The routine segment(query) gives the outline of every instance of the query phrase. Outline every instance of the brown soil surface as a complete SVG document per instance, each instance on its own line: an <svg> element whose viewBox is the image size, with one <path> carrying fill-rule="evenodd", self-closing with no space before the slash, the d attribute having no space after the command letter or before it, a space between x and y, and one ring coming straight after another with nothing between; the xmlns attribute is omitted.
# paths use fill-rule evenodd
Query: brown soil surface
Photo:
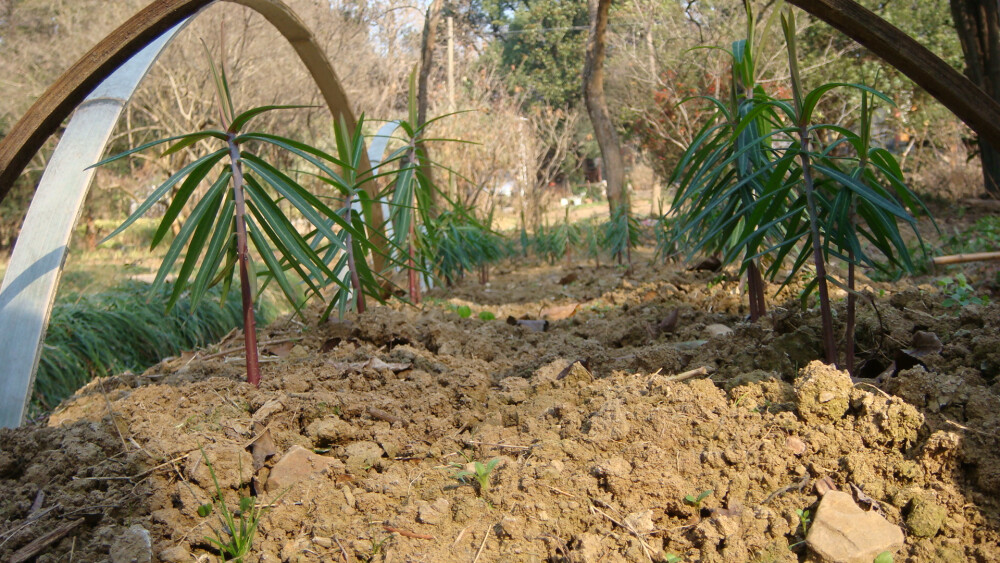
<svg viewBox="0 0 1000 563"><path fill-rule="evenodd" d="M818 314L788 303L757 325L746 324L738 283L673 267L641 267L627 278L616 268L541 266L497 274L487 287L468 280L460 288L432 291L425 308L378 307L359 317L327 323L288 321L262 336L270 352L259 390L244 383L239 354L205 351L164 362L143 374L118 376L91 383L40 426L0 430L0 559L9 562L35 539L44 545L35 561L176 561L220 561L208 540L220 526L218 511L204 518L197 511L216 491L203 456L208 458L230 509L251 492L273 503L262 518L249 561L463 561L809 561L797 510L815 513L818 481L826 479L906 530L906 544L895 561L1000 561L1000 394L1000 306L947 308L931 287L874 286L876 307L860 307L857 342L864 363L858 374L874 378L898 359L898 373L861 381L811 362L819 356ZM287 487L276 462L297 445L320 456L300 466L317 471ZM499 459L483 488L459 471ZM544 333L504 321L508 317L551 318ZM708 368L712 376L674 377L697 368ZM241 341L236 335L219 345L223 350ZM470 306L472 318L457 315L460 305ZM490 311L497 320L480 320L480 311ZM43 537L71 526L59 539Z"/></svg>

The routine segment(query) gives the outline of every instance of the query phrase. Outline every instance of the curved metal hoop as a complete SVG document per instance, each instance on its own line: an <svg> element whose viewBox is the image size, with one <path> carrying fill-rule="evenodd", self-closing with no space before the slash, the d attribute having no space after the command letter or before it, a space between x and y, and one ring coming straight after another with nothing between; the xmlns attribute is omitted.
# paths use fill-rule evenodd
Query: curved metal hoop
<svg viewBox="0 0 1000 563"><path fill-rule="evenodd" d="M37 101L0 144L0 201L41 144L75 108L79 106L45 171L27 215L0 293L0 427L14 427L21 424L30 398L40 354L70 236L79 217L94 171L84 169L99 158L125 104L162 50L191 17L215 0L160 0L148 6L99 43L67 71ZM334 117L343 116L351 130L357 125L345 94L327 58L303 22L280 0L228 0L254 9L271 22L291 44L312 75ZM375 206L373 224L381 224L381 207ZM365 185L377 197L375 181ZM363 170L368 168L367 154L362 155Z"/></svg>

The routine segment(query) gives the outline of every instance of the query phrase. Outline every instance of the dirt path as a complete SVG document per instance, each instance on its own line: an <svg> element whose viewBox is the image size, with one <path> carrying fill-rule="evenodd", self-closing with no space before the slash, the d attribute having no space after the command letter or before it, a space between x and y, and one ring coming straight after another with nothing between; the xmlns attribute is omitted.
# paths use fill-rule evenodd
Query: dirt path
<svg viewBox="0 0 1000 563"><path fill-rule="evenodd" d="M0 431L0 560L10 561L41 537L39 561L219 561L208 540L220 519L197 513L216 491L200 449L204 448L230 509L249 491L276 501L262 518L249 561L512 561L804 561L803 514L813 515L824 486L846 491L907 532L895 561L999 561L1000 425L1000 307L947 309L933 293L888 286L876 309L862 309L857 340L872 377L899 360L899 373L882 382L852 382L839 372L808 363L819 356L816 315L778 306L760 326L745 325L738 285L708 274L644 267L627 279L615 268L541 266L500 273L488 287L474 284L432 292L425 310L381 307L355 319L324 324L291 322L263 336L271 353L260 390L244 384L238 355L206 351L162 363L141 375L124 375L93 383L51 417L49 426ZM498 459L481 488L469 471ZM545 332L515 321L521 317L549 320ZM912 344L917 332L936 334L940 347L925 339ZM703 367L711 376L676 377ZM473 316L462 319L456 309L468 305ZM43 536L72 525L59 539Z"/></svg>

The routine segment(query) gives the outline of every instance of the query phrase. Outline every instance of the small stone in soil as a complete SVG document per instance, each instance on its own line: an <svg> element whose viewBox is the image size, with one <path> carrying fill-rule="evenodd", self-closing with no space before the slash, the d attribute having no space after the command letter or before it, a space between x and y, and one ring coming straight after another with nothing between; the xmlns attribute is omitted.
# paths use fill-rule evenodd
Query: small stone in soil
<svg viewBox="0 0 1000 563"><path fill-rule="evenodd" d="M266 485L267 491L280 491L297 482L307 479L313 475L320 474L324 471L343 469L343 465L338 459L316 454L298 445L294 445L289 450L275 465L271 470Z"/></svg>
<svg viewBox="0 0 1000 563"><path fill-rule="evenodd" d="M818 561L829 563L868 563L884 551L894 552L903 547L904 538L902 530L875 512L866 512L856 505L850 494L839 491L829 491L824 496L817 510L815 519L806 538L806 544L817 556Z"/></svg>
<svg viewBox="0 0 1000 563"><path fill-rule="evenodd" d="M725 325L717 323L707 325L704 329L705 332L710 338L722 336L725 336L732 333L733 329Z"/></svg>
<svg viewBox="0 0 1000 563"><path fill-rule="evenodd" d="M152 545L150 533L138 523L127 528L115 541L110 548L110 559L112 563L150 563L152 559Z"/></svg>

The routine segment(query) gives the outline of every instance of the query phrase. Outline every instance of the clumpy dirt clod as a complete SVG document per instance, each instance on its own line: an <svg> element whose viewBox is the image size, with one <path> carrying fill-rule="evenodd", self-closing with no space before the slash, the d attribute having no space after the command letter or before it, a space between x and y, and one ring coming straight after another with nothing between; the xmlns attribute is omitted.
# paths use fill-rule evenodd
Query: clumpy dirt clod
<svg viewBox="0 0 1000 563"><path fill-rule="evenodd" d="M533 268L495 276L491 286L467 285L433 293L424 309L380 307L351 319L262 334L262 340L295 340L266 359L261 389L244 384L238 358L210 357L211 351L164 362L143 374L114 376L88 386L43 425L0 432L0 560L8 561L63 524L75 527L45 545L35 561L101 560L220 561L209 540L221 527L217 511L202 517L198 510L217 495L209 464L231 511L248 495L267 505L249 561L538 561L804 561L816 558L805 543L802 513L814 514L824 492L835 489L906 534L895 561L998 561L1000 468L996 441L1000 410L990 347L1000 327L1000 307L955 314L928 297L880 302L881 329L875 316L861 316L862 341L882 380L853 380L845 372L817 363L816 314L777 309L760 325L745 324L736 283L712 283L699 274L645 269L625 280L613 268ZM937 334L942 346L918 357L919 364L893 370L889 364L919 330ZM506 316L550 319L547 332L504 322ZM461 318L444 304L471 306L473 318ZM475 472L496 460L481 487ZM480 321L479 311L490 311L499 321ZM576 281L558 283L570 272Z"/></svg>
<svg viewBox="0 0 1000 563"><path fill-rule="evenodd" d="M808 423L832 422L841 419L848 410L853 383L848 373L822 363L818 361L814 361L804 368L797 379L795 385L795 390L797 398L797 411L802 420Z"/></svg>

